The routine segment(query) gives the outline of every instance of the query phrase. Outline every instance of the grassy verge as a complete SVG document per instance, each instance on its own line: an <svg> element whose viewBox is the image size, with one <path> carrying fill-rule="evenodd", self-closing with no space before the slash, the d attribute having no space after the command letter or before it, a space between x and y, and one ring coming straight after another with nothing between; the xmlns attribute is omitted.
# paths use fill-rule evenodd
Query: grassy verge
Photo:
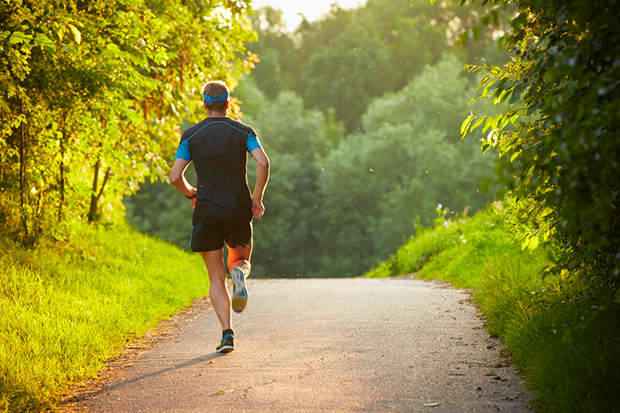
<svg viewBox="0 0 620 413"><path fill-rule="evenodd" d="M502 338L518 368L524 372L528 383L539 394L534 407L541 412L620 412L620 303L611 300L602 306L593 307L591 302L578 298L584 287L579 280L540 277L540 271L549 261L541 247L533 252L524 251L512 241L502 213L493 208L470 218L451 220L438 220L436 228L419 230L418 235L402 246L392 258L367 274L372 277L382 277L416 272L420 278L446 280L458 287L474 288L474 296L486 316L488 332Z"/></svg>
<svg viewBox="0 0 620 413"><path fill-rule="evenodd" d="M138 233L128 227L102 228L82 226L69 237L71 241L42 245L35 250L25 250L0 236L0 346L0 411L40 411L53 408L72 383L81 378L92 376L101 368L104 361L118 352L126 341L140 336L142 332L155 326L158 321L189 305L193 299L208 292L208 278L199 254L191 254L163 242Z"/></svg>

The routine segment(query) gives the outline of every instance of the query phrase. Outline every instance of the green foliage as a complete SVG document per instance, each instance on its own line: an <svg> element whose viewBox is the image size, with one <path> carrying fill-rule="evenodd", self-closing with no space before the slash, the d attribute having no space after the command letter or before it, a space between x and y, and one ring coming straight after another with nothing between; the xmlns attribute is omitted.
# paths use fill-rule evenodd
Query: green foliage
<svg viewBox="0 0 620 413"><path fill-rule="evenodd" d="M477 210L492 200L491 196L477 191L483 179L491 177L495 158L480 153L477 142L462 141L458 139L459 114L467 107L468 82L459 68L458 60L453 55L446 55L437 65L428 67L399 92L382 96L371 103L363 117L364 133L352 134L325 158L320 177L320 196L324 201L325 225L334 231L324 231L327 238L337 234L348 234L326 242L335 246L328 249L336 255L331 261L346 264L354 273L361 273L394 250L416 231L417 224L428 225L432 223L438 203L453 211L469 209Z"/></svg>
<svg viewBox="0 0 620 413"><path fill-rule="evenodd" d="M267 6L258 10L252 17L254 27L260 34L259 41L251 46L252 51L258 54L260 61L252 72L252 77L269 99L273 99L282 91L291 89L290 85L296 82L298 75L298 69L301 59L301 55L295 52L294 40L287 31L282 16L282 11Z"/></svg>
<svg viewBox="0 0 620 413"><path fill-rule="evenodd" d="M0 219L4 227L23 241L33 245L42 234L49 234L58 222L70 221L84 217L91 221L113 217L119 210L119 199L124 194L134 192L146 176L162 179L179 137L178 126L184 117L191 117L199 102L199 89L202 82L214 78L228 80L232 87L241 73L249 69L253 56L244 56L246 44L255 37L244 15L248 10L246 2L219 1L206 3L169 0L164 2L142 1L63 2L51 1L24 2L3 0L0 4L0 142ZM222 17L225 10L231 17Z"/></svg>
<svg viewBox="0 0 620 413"><path fill-rule="evenodd" d="M161 182L151 182L147 180L134 197L124 197L123 202L126 209L125 214L127 221L139 231L159 238L167 242L173 243L186 250L190 249L189 244L191 233L191 226L193 209L190 202L171 185ZM194 169L189 169L186 175L189 182L196 182L196 178L190 179Z"/></svg>
<svg viewBox="0 0 620 413"><path fill-rule="evenodd" d="M601 307L592 308L590 303L575 299L582 295L587 285L580 280L570 277L558 279L540 277L540 266L532 266L517 257L532 255L526 251L508 257L500 255L490 258L482 272L476 300L481 304L490 333L500 335L513 356L513 361L525 374L528 383L539 394L535 403L536 410L546 412L609 412L617 410L620 399L617 392L620 369L620 306L613 302Z"/></svg>
<svg viewBox="0 0 620 413"><path fill-rule="evenodd" d="M373 1L358 9L344 10L335 6L325 17L312 23L304 21L293 35L285 31L279 11L266 7L253 17L260 41L251 48L261 58L256 68L232 94L242 102L244 121L255 127L272 161L272 174L265 202L268 213L255 223L256 252L253 257L255 274L265 276L347 276L361 273L386 256L414 232L419 222L425 225L432 222L437 204L442 203L452 211L475 210L492 200L492 196L479 191L480 182L490 182L496 160L491 154L481 155L476 143L458 140L458 128L469 99L472 80L462 73L459 56L442 52L449 49L465 57L453 45L459 35L478 19L474 15L484 8L461 9L447 3L444 8L432 7L427 3ZM184 198L160 188L142 190L143 200L126 200L129 221L140 229L186 246L187 220L177 206L170 214L152 206L185 203ZM472 60L483 51L469 45ZM250 161L248 174L251 187L254 171ZM346 136L342 125L357 132ZM486 102L480 102L480 110L484 112ZM489 43L490 36L478 43Z"/></svg>
<svg viewBox="0 0 620 413"><path fill-rule="evenodd" d="M519 180L518 186L510 195L514 203L511 216L524 248L551 242L559 248L557 258L547 270L556 275L569 272L578 277L587 278L591 287L584 294L596 293L603 302L614 295L620 285L620 216L617 212L619 207L620 157L619 121L620 49L620 32L616 29L620 24L617 1L582 2L574 0L563 2L523 1L518 6L519 12L510 24L510 31L503 42L518 54L513 62L503 68L491 67L471 67L470 70L488 72L481 84L482 97L492 97L496 102L507 101L515 106L512 110L485 119L472 116L463 123L463 133L482 125L491 132L485 138L485 146L496 146L501 154L510 160ZM514 123L516 131L503 129L510 123Z"/></svg>
<svg viewBox="0 0 620 413"><path fill-rule="evenodd" d="M263 276L320 276L325 246L320 244L318 238L322 233L320 207L323 201L318 198L318 180L322 160L333 149L344 135L343 127L333 119L335 114L304 110L302 99L293 92L282 92L272 101L262 96L250 78L242 83L238 90L240 99L245 102L255 99L262 99L253 103L255 109L250 112L247 108L243 119L257 130L271 161L271 176L265 201L266 215L255 222L254 230L257 253L253 257L254 271ZM248 173L251 182L254 178L253 165L251 161Z"/></svg>
<svg viewBox="0 0 620 413"><path fill-rule="evenodd" d="M159 320L189 305L193 299L208 292L208 276L199 255L185 253L177 248L144 236L125 226L107 228L81 224L74 226L66 241L49 243L43 240L35 250L26 250L3 234L0 239L0 305L3 310L0 320L0 405L3 411L20 412L42 411L53 408L76 380L94 376L108 358L118 354L123 344L140 336L143 331L154 327Z"/></svg>
<svg viewBox="0 0 620 413"><path fill-rule="evenodd" d="M487 7L462 9L447 3L442 9L423 3L373 1L358 9L345 10L335 7L323 18L315 22L303 22L294 35L285 31L279 11L268 8L259 11L253 19L260 41L251 47L261 60L254 71L234 90L233 95L242 102L243 120L257 130L272 162L272 174L265 201L267 215L254 223L256 251L253 257L254 271L261 276L348 276L362 273L391 252L415 232L417 226L430 224L440 203L452 211L477 210L494 198L478 188L491 180L496 159L491 153L482 155L476 142L459 140L459 127L472 92L473 76L466 76L461 69L466 53L454 46L459 35L478 20L474 15ZM129 221L136 227L185 246L189 221L176 206L169 214L151 206L186 203L182 197L158 187L141 191L145 201L126 201ZM467 45L472 60L482 53L483 43L490 43L490 35L477 44L474 40ZM491 105L481 100L475 108L485 113ZM248 174L251 188L254 171L250 161ZM342 125L356 133L346 135Z"/></svg>
<svg viewBox="0 0 620 413"><path fill-rule="evenodd" d="M303 99L293 92L282 92L271 100L259 89L253 76L245 79L232 94L243 103L243 120L255 128L271 160L272 172L265 201L266 215L254 223L256 252L253 256L254 273L260 276L286 276L339 277L360 274L386 257L416 231L417 226L432 223L437 205L442 204L451 211L477 210L494 198L478 189L482 181L491 179L496 157L480 152L478 142L459 140L460 115L466 110L471 87L456 57L447 53L436 66L428 66L399 92L385 95L371 102L362 118L364 129L347 137L334 111L305 110ZM145 186L135 199L126 200L128 221L138 228L185 247L188 241L189 213L183 210L188 204L181 195L160 186ZM250 160L248 175L252 188L254 176L254 164ZM485 102L477 104L483 112Z"/></svg>
<svg viewBox="0 0 620 413"><path fill-rule="evenodd" d="M344 133L330 117L317 112L304 112L301 99L290 93L282 93L273 101L261 96L250 78L238 88L240 100L247 102L261 98L261 104L251 103L253 109L246 108L244 119L256 128L272 161L272 175L266 199L267 215L255 223L256 252L253 259L256 267L263 275L343 276L360 274L392 251L416 230L416 214L424 225L432 222L437 204L442 203L453 210L478 209L493 198L477 191L480 181L492 175L493 157L480 153L476 142L463 142L458 139L459 113L466 109L468 83L455 56L447 56L436 66L427 68L400 92L383 96L372 103L363 118L365 131L344 138Z"/></svg>
<svg viewBox="0 0 620 413"><path fill-rule="evenodd" d="M507 231L508 224L501 203L495 202L492 207L471 217L464 215L448 219L449 214L447 209L437 208L434 226L422 228L403 245L386 261L365 275L373 277L382 277L413 273L423 278L448 280L458 287L474 288L477 278L488 260L497 255L522 254Z"/></svg>
<svg viewBox="0 0 620 413"><path fill-rule="evenodd" d="M305 84L305 91L304 96L307 102L319 109L324 111L330 107L336 108L338 119L343 121L349 131L354 129L357 125L360 113L363 113L371 98L382 94L394 88L393 79L389 75L389 50L385 48L380 40L355 25L349 25L335 37L331 46L318 49L303 63L301 75Z"/></svg>
<svg viewBox="0 0 620 413"><path fill-rule="evenodd" d="M476 38L463 47L457 45L460 36L469 34L480 23L480 16L493 12L499 23L502 15L495 6L474 4L461 7L445 1L440 7L433 7L429 2L402 0L371 0L357 9L345 10L335 5L325 17L313 22L303 21L293 34L283 28L278 11L268 8L260 10L253 22L260 41L252 49L262 59L253 73L259 87L272 99L282 90L294 90L303 97L307 107L325 110L330 106L336 109L337 119L344 122L348 132L356 131L360 126L360 118L369 102L375 97L400 90L427 65L437 63L445 51L458 52L461 60L472 63L479 59L501 63L507 60L506 54L495 46L493 31L478 32Z"/></svg>
<svg viewBox="0 0 620 413"><path fill-rule="evenodd" d="M366 274L372 278L414 273L420 278L446 280L459 287L474 289L474 298L484 314L487 328L491 334L501 337L518 369L525 373L527 383L537 394L535 410L549 412L605 412L617 410L620 399L617 389L620 370L620 305L613 301L593 309L590 302L574 299L582 295L588 284L566 272L561 279L541 276L540 271L554 260L543 249L524 250L515 242L508 219L506 204L495 203L494 207L473 216L445 220L445 211L439 211L435 227L420 230L387 261Z"/></svg>

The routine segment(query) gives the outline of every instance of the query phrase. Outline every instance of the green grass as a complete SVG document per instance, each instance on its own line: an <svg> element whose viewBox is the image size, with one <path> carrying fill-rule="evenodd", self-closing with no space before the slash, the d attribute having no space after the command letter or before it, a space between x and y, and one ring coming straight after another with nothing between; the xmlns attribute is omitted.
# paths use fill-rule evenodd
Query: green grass
<svg viewBox="0 0 620 413"><path fill-rule="evenodd" d="M21 248L7 238L0 236L0 337L0 411L40 411L53 408L74 382L95 375L107 359L119 353L123 344L140 336L145 331L154 327L158 321L189 305L193 299L206 294L208 290L208 277L199 254L187 253L176 247L138 233L128 227L100 228L85 225L76 227L68 242L42 243L34 250Z"/></svg>
<svg viewBox="0 0 620 413"><path fill-rule="evenodd" d="M438 220L435 228L419 230L417 235L400 248L392 258L367 274L373 278L417 272L419 278L446 280L458 287L475 289L474 297L486 317L487 328L492 335L500 336L511 353L518 368L525 373L527 383L538 395L533 407L542 412L620 412L620 306L616 300L594 307L593 302L579 298L585 288L580 281L570 278L541 277L541 270L551 262L543 249L538 247L534 252L524 251L513 242L501 208L497 206L473 217L450 220Z"/></svg>

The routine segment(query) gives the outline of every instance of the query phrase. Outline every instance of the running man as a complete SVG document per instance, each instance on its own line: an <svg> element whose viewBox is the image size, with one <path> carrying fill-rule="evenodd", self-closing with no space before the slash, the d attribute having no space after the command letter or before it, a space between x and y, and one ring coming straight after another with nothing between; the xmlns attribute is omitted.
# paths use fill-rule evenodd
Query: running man
<svg viewBox="0 0 620 413"><path fill-rule="evenodd" d="M263 149L253 128L226 116L230 104L228 88L224 82L212 81L203 86L204 106L208 117L186 130L182 135L170 176L171 183L189 199L194 207L190 245L193 252L200 252L206 265L210 282L209 295L223 330L222 339L216 350L224 354L234 350L235 338L231 323L231 309L238 313L246 308L248 296L245 280L250 275L252 246L252 219L261 217L265 210L262 200L269 177L270 165L268 157ZM247 151L256 163L256 183L254 191L251 195L247 180ZM185 178L185 169L193 161L198 181L198 188L192 187ZM226 274L223 255L224 244L228 250L228 265L233 286L232 300L226 285Z"/></svg>

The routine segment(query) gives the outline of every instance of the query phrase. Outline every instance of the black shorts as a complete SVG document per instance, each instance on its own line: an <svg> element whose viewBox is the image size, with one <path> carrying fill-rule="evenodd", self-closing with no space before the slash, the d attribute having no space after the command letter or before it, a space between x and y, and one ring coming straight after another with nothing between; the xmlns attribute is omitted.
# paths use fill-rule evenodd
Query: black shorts
<svg viewBox="0 0 620 413"><path fill-rule="evenodd" d="M225 242L231 249L240 246L248 247L252 236L252 217L233 219L222 219L204 218L194 214L193 219L192 233L190 242L191 250L197 252L213 251L223 248Z"/></svg>

